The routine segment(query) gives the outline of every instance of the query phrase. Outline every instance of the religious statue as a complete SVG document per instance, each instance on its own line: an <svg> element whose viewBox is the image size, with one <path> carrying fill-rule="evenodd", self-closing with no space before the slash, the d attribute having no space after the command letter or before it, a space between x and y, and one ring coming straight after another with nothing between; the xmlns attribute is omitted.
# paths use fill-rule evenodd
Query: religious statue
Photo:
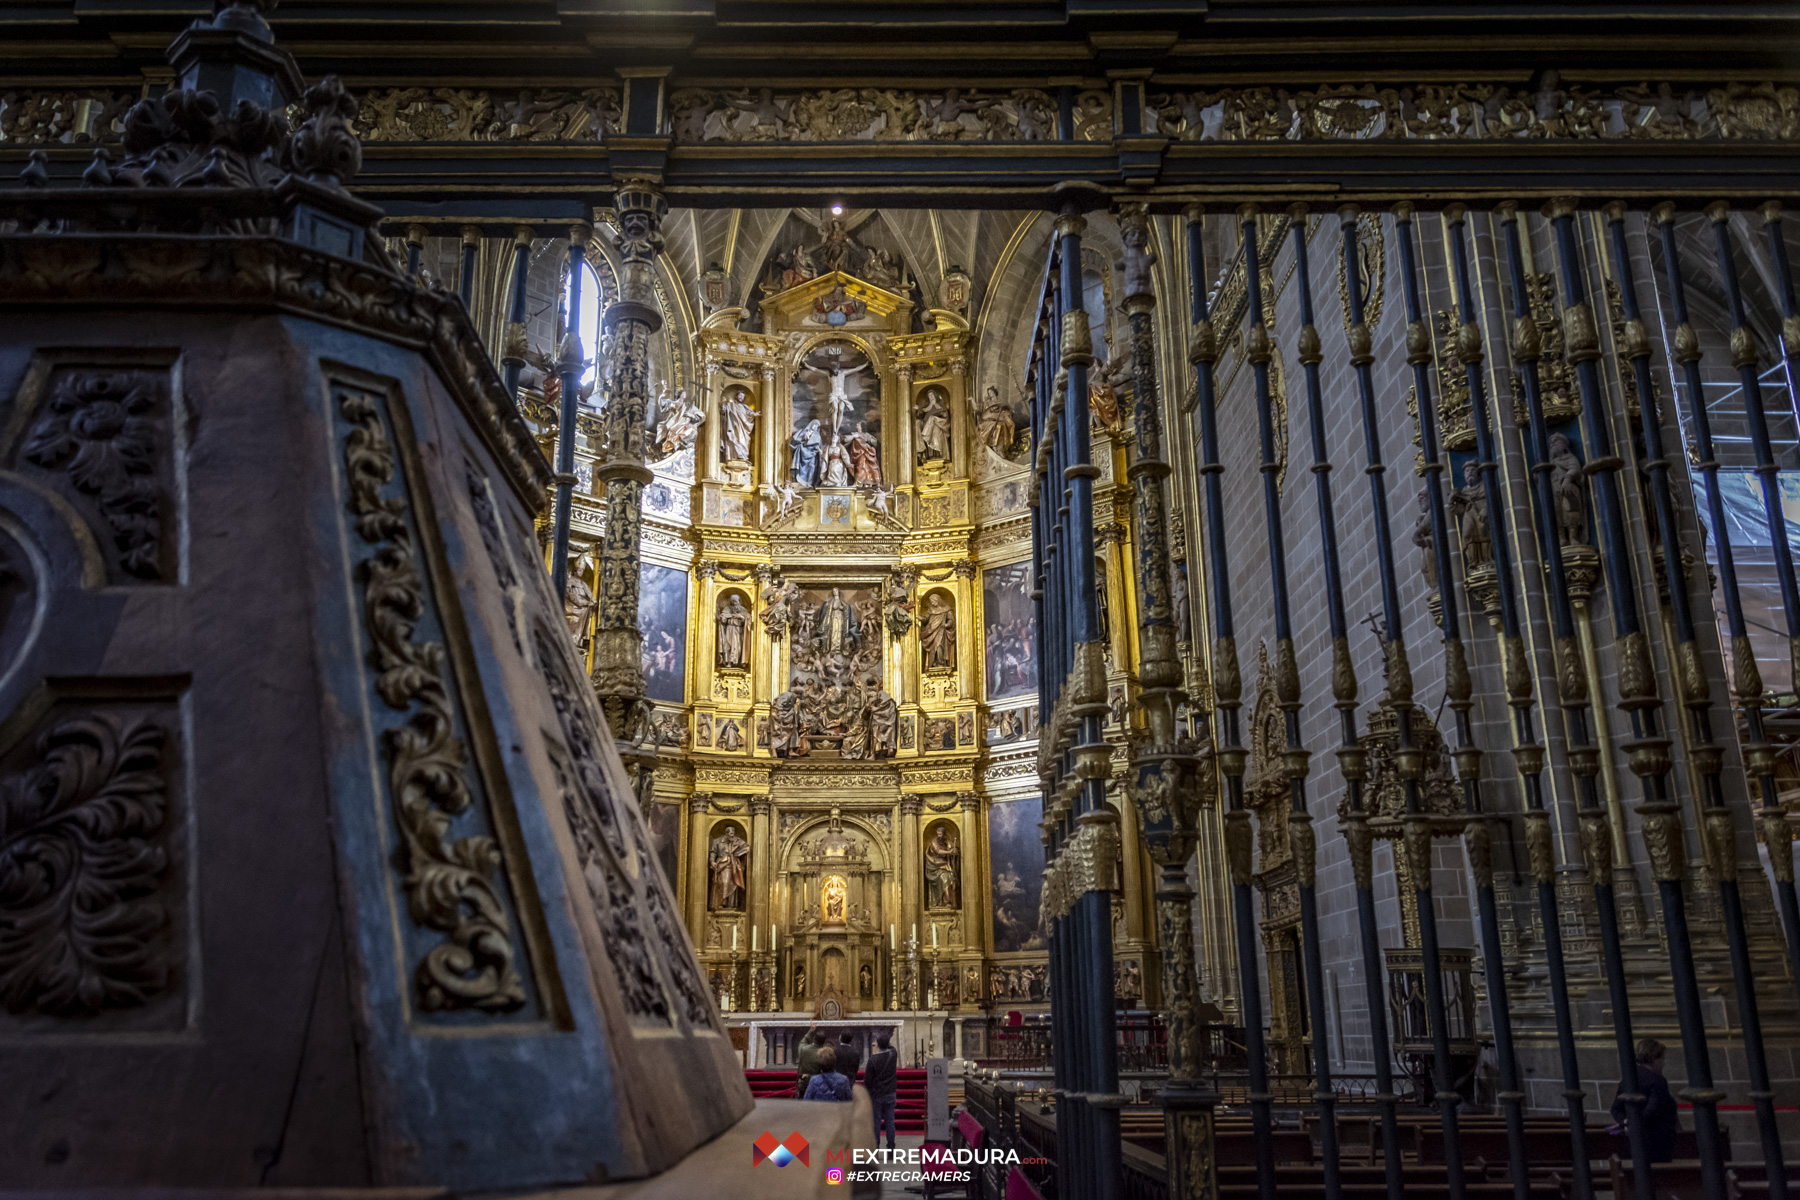
<svg viewBox="0 0 1800 1200"><path fill-rule="evenodd" d="M819 248L819 256L826 271L848 273L850 266L850 254L854 244L843 220L832 216L821 231L824 240Z"/></svg>
<svg viewBox="0 0 1800 1200"><path fill-rule="evenodd" d="M751 456L752 440L756 416L754 408L749 404L746 391L741 388L732 388L727 393L721 406L722 428L722 445L726 462L749 463Z"/></svg>
<svg viewBox="0 0 1800 1200"><path fill-rule="evenodd" d="M834 875L829 877L824 881L821 891L821 914L824 921L831 924L842 924L845 919L847 906L847 887L843 877ZM828 974L828 984L832 982Z"/></svg>
<svg viewBox="0 0 1800 1200"><path fill-rule="evenodd" d="M885 624L890 634L895 637L902 637L912 628L915 606L910 597L910 592L906 578L897 572L889 575L884 585L884 606Z"/></svg>
<svg viewBox="0 0 1800 1200"><path fill-rule="evenodd" d="M860 642L861 634L853 608L842 595L841 589L833 587L830 598L819 609L817 639L826 653L852 653Z"/></svg>
<svg viewBox="0 0 1800 1200"><path fill-rule="evenodd" d="M1153 268L1158 260L1158 253L1150 233L1149 220L1141 208L1124 216L1119 223L1120 235L1124 251L1124 295L1128 297L1154 294Z"/></svg>
<svg viewBox="0 0 1800 1200"><path fill-rule="evenodd" d="M781 288L786 289L798 286L815 278L818 272L809 251L802 245L796 245L787 257L781 271Z"/></svg>
<svg viewBox="0 0 1800 1200"><path fill-rule="evenodd" d="M1411 539L1412 543L1421 550L1422 563L1421 573L1429 588L1436 592L1438 585L1438 578L1433 536L1433 527L1428 493L1422 489L1416 494L1419 512Z"/></svg>
<svg viewBox="0 0 1800 1200"><path fill-rule="evenodd" d="M729 752L737 752L743 748L744 740L740 724L737 720L727 720L721 721L718 732L717 741L719 749Z"/></svg>
<svg viewBox="0 0 1800 1200"><path fill-rule="evenodd" d="M1560 545L1583 545L1586 537L1585 496L1582 480L1584 467L1567 435L1558 431L1550 436L1548 445L1551 489L1554 498L1556 523Z"/></svg>
<svg viewBox="0 0 1800 1200"><path fill-rule="evenodd" d="M817 626L817 622L820 606L809 604L795 596L792 605L796 644L809 644L813 639Z"/></svg>
<svg viewBox="0 0 1800 1200"><path fill-rule="evenodd" d="M852 485L852 475L850 457L843 442L834 437L825 446L822 485L829 487L848 487Z"/></svg>
<svg viewBox="0 0 1800 1200"><path fill-rule="evenodd" d="M658 411L654 437L654 452L657 458L666 458L690 448L696 443L705 412L690 400L686 387L676 391L672 399L665 395L659 396Z"/></svg>
<svg viewBox="0 0 1800 1200"><path fill-rule="evenodd" d="M806 756L810 748L795 692L788 690L779 694L771 701L769 728L771 752L778 758Z"/></svg>
<svg viewBox="0 0 1800 1200"><path fill-rule="evenodd" d="M895 698L877 685L869 704L870 723L874 758L892 757L896 747L895 738L898 721L898 704Z"/></svg>
<svg viewBox="0 0 1800 1200"><path fill-rule="evenodd" d="M765 630L771 638L779 639L787 630L791 619L791 605L799 596L799 585L788 581L773 580L764 588L762 599L765 606L761 618Z"/></svg>
<svg viewBox="0 0 1800 1200"><path fill-rule="evenodd" d="M954 670L956 655L955 607L943 593L935 591L929 594L921 631L921 645L924 669L929 670Z"/></svg>
<svg viewBox="0 0 1800 1200"><path fill-rule="evenodd" d="M765 519L778 520L786 516L800 505L799 484L793 479L784 479L773 483L764 483L760 489L761 494L769 501L772 510Z"/></svg>
<svg viewBox="0 0 1800 1200"><path fill-rule="evenodd" d="M880 484L881 480L878 445L875 435L867 433L864 422L858 422L855 431L844 440L849 452L852 473L857 486L872 487Z"/></svg>
<svg viewBox="0 0 1800 1200"><path fill-rule="evenodd" d="M871 715L869 705L863 701L858 689L849 689L847 699L851 711L846 723L844 736L840 746L840 757L849 760L862 760L870 757L871 743Z"/></svg>
<svg viewBox="0 0 1800 1200"><path fill-rule="evenodd" d="M590 555L583 554L569 565L565 595L565 614L571 636L578 648L585 648L589 639L588 633L597 600L585 577L593 570Z"/></svg>
<svg viewBox="0 0 1800 1200"><path fill-rule="evenodd" d="M793 995L797 998L804 998L806 994L806 970L804 962L796 962L793 969Z"/></svg>
<svg viewBox="0 0 1800 1200"><path fill-rule="evenodd" d="M960 907L959 878L960 852L952 837L948 823L940 822L935 827L933 837L926 847L924 870L926 887L927 907L934 909L954 909Z"/></svg>
<svg viewBox="0 0 1800 1200"><path fill-rule="evenodd" d="M1012 410L1002 399L999 387L991 385L985 391L983 409L979 424L979 435L984 444L1003 457L1010 456L1017 432Z"/></svg>
<svg viewBox="0 0 1800 1200"><path fill-rule="evenodd" d="M733 825L727 825L723 834L711 840L708 862L711 880L709 908L713 910L741 911L744 907L747 863L750 847Z"/></svg>
<svg viewBox="0 0 1800 1200"><path fill-rule="evenodd" d="M749 654L747 634L751 616L738 593L734 591L729 594L726 603L720 606L716 616L717 642L716 664L720 669L747 669L749 665Z"/></svg>
<svg viewBox="0 0 1800 1200"><path fill-rule="evenodd" d="M899 271L893 255L878 247L869 249L860 272L862 277L876 286L891 290L896 287L899 281Z"/></svg>
<svg viewBox="0 0 1800 1200"><path fill-rule="evenodd" d="M819 485L821 463L820 459L823 440L820 420L814 419L795 432L790 441L790 474L795 483L803 487L813 488Z"/></svg>
<svg viewBox="0 0 1800 1200"><path fill-rule="evenodd" d="M1485 497L1485 481L1472 464L1466 464L1464 470L1464 486L1452 493L1450 507L1452 515L1458 519L1462 537L1465 570L1471 571L1490 565L1493 559L1491 534Z"/></svg>
<svg viewBox="0 0 1800 1200"><path fill-rule="evenodd" d="M1094 424L1109 429L1118 429L1122 423L1122 413L1117 388L1117 382L1122 368L1129 360L1121 356L1112 362L1094 371L1090 377L1089 392L1090 415Z"/></svg>
<svg viewBox="0 0 1800 1200"><path fill-rule="evenodd" d="M1177 643L1191 643L1192 633L1188 577L1185 563L1175 564L1172 583L1172 607Z"/></svg>
<svg viewBox="0 0 1800 1200"><path fill-rule="evenodd" d="M894 519L893 505L894 489L878 484L873 487L867 500L867 507L870 512L879 512L887 516L890 520Z"/></svg>
<svg viewBox="0 0 1800 1200"><path fill-rule="evenodd" d="M873 994L873 973L869 963L864 963L860 966L858 975L859 985L859 995L865 999L871 998Z"/></svg>
<svg viewBox="0 0 1800 1200"><path fill-rule="evenodd" d="M939 388L927 388L923 395L923 406L915 416L918 461L922 463L935 459L946 460L950 457L950 414L944 393Z"/></svg>

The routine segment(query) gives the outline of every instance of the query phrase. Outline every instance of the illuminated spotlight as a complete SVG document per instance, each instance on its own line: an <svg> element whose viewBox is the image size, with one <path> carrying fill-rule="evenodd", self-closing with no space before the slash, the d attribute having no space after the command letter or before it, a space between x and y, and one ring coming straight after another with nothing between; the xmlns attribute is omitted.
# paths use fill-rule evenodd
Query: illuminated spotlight
<svg viewBox="0 0 1800 1200"><path fill-rule="evenodd" d="M830 210L833 216L841 216L844 211L844 206L840 203L832 205Z"/></svg>

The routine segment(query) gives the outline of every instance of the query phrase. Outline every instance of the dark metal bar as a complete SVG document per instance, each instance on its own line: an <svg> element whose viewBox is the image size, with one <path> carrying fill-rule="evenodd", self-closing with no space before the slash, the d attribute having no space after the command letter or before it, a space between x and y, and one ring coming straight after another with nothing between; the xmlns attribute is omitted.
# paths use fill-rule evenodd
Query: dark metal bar
<svg viewBox="0 0 1800 1200"><path fill-rule="evenodd" d="M1396 766L1404 781L1406 800L1403 841L1418 910L1425 991L1433 1042L1435 1097L1443 1130L1449 1190L1452 1200L1462 1200L1465 1190L1457 1111L1460 1101L1450 1075L1448 1024L1431 875L1431 822L1420 806L1419 781L1423 772L1423 753L1413 745L1411 726L1412 694L1396 600L1385 615L1388 625L1389 698L1399 718ZM1467 687L1467 666L1460 637L1452 637L1450 594L1453 586L1440 480L1429 466L1440 459L1430 379L1430 340L1422 317L1413 229L1413 206L1403 202L1394 208L1408 322L1408 358L1413 368L1433 527L1433 539L1445 620L1446 680L1453 697Z"/></svg>
<svg viewBox="0 0 1800 1200"><path fill-rule="evenodd" d="M1777 1125L1737 878L1735 835L1720 780L1723 752L1712 737L1709 687L1701 662L1684 572L1651 369L1649 340L1641 319L1625 234L1623 202L1607 205L1610 236L1626 323L1621 354L1631 359L1636 382L1645 455L1643 468L1648 476L1676 632L1681 698L1689 713L1694 742L1692 754L1704 778L1701 833L1710 850L1719 889L1735 982L1753 1103L1764 1149L1772 1200L1786 1200L1787 1190L1780 1135ZM1727 269L1728 296L1736 293L1735 271L1729 269L1728 210L1718 205L1715 223ZM1711 1090L1711 1075L1689 1081L1690 1085ZM1741 331L1747 333L1739 310L1733 312ZM1769 475L1764 486L1772 491L1776 481ZM1749 371L1755 372L1753 343ZM1761 425L1762 438L1766 442L1766 424Z"/></svg>
<svg viewBox="0 0 1800 1200"><path fill-rule="evenodd" d="M559 353L560 399L552 561L553 589L558 596L566 595L567 563L575 472L575 449L579 383L585 356L578 329L586 246L591 229L583 224L572 227L569 240L568 257L570 277L567 330Z"/></svg>
<svg viewBox="0 0 1800 1200"><path fill-rule="evenodd" d="M421 262L422 244L429 231L423 224L412 223L406 226L404 241L407 247L406 262L406 275L408 279L418 280Z"/></svg>
<svg viewBox="0 0 1800 1200"><path fill-rule="evenodd" d="M1244 803L1243 778L1247 755L1240 738L1241 677L1236 646L1229 576L1213 367L1217 357L1217 342L1205 301L1207 284L1200 209L1195 205L1187 210L1191 278L1190 294L1194 323L1189 359L1195 366L1208 529L1207 543L1214 623L1213 680L1218 733L1215 755L1226 781L1228 805L1223 822L1228 862L1232 877L1234 926L1260 1200L1277 1200L1259 961L1255 944L1256 913L1251 885L1254 838L1250 815Z"/></svg>
<svg viewBox="0 0 1800 1200"><path fill-rule="evenodd" d="M1334 644L1334 689L1342 717L1344 747L1338 754L1349 791L1348 817L1343 822L1356 887L1367 1004L1382 1134L1385 1181L1390 1198L1401 1196L1404 1178L1399 1145L1397 1099L1394 1092L1384 973L1373 888L1373 836L1364 802L1368 757L1356 734L1354 674L1348 674L1347 646L1345 653L1345 686L1340 688ZM1349 350L1360 400L1371 505L1377 545L1390 548L1378 556L1385 604L1391 596L1398 607L1388 514L1384 465L1379 436L1372 369L1373 354L1358 263L1358 211L1353 205L1340 208ZM1334 608L1342 610L1341 585L1333 573ZM1334 635L1342 621L1341 611L1334 611ZM1315 453L1322 435L1315 431ZM1314 416L1315 430L1322 423Z"/></svg>
<svg viewBox="0 0 1800 1200"><path fill-rule="evenodd" d="M1610 827L1598 794L1596 777L1601 765L1588 728L1589 693L1579 648L1575 613L1555 522L1556 500L1552 486L1548 427L1544 414L1539 367L1541 344L1526 285L1522 239L1528 235L1515 205L1507 203L1501 209L1506 238L1514 324L1513 361L1522 379L1529 417L1528 430L1541 557L1548 575L1558 698L1564 714L1569 763L1577 784L1578 818L1585 865L1598 913L1621 1080L1620 1099L1634 1116L1627 1123L1639 1200L1653 1200L1653 1181L1640 1118L1644 1099L1639 1088L1631 1014L1612 877ZM1585 1158L1585 1109L1580 1110L1578 1130L1576 1101L1571 1104L1572 1154ZM1547 825L1536 843L1538 856L1547 858L1551 853ZM1546 931L1560 956L1561 938L1546 922ZM1570 1074L1569 1053L1562 1053L1566 1091ZM1563 1044L1559 1012L1559 1050Z"/></svg>
<svg viewBox="0 0 1800 1200"><path fill-rule="evenodd" d="M1619 704L1632 721L1633 739L1624 746L1630 767L1640 780L1643 798L1637 809L1658 884L1671 965L1678 1019L1690 1085L1685 1095L1693 1105L1696 1142L1707 1200L1726 1200L1716 1109L1720 1095L1711 1088L1711 1071L1680 878L1685 854L1679 808L1669 793L1670 742L1659 730L1659 690L1641 620L1617 476L1622 463L1614 452L1596 361L1599 356L1598 335L1587 296L1574 225L1575 201L1562 197L1544 207L1554 229L1564 307L1565 349L1575 368L1582 401L1582 426L1588 452L1588 469L1601 518L1601 545L1619 661Z"/></svg>
<svg viewBox="0 0 1800 1200"><path fill-rule="evenodd" d="M1481 477L1492 550L1500 620L1499 645L1504 687L1512 713L1513 759L1524 786L1527 834L1537 886L1572 1147L1572 1183L1575 1196L1592 1197L1591 1173L1585 1139L1585 1117L1561 940L1553 848L1542 786L1545 753L1535 731L1533 682L1524 647L1496 442L1491 430L1481 366L1484 354L1468 257L1466 210L1455 204L1447 210L1450 260L1456 286L1460 323L1456 340L1458 358L1464 368L1477 455L1474 467ZM1464 791L1470 820L1465 836L1477 883L1477 897L1492 1016L1508 1138L1509 1167L1516 1200L1529 1198L1529 1177L1525 1156L1522 1100L1513 1053L1511 1019L1494 892L1488 824L1481 813L1478 788Z"/></svg>
<svg viewBox="0 0 1800 1200"><path fill-rule="evenodd" d="M1788 824L1773 783L1773 753L1762 730L1760 678L1753 694L1744 691L1748 679L1738 682L1739 698L1751 736L1744 749L1747 764L1760 779L1762 802L1760 825L1769 860L1772 881L1787 938L1790 970L1800 989L1800 900L1796 894L1792 829ZM1779 202L1771 201L1762 206L1769 255L1784 318L1782 340L1790 400L1800 413L1800 308L1796 304L1791 265L1781 226ZM1742 623L1741 602L1733 628L1734 658L1755 672L1755 664ZM1672 211L1663 224L1665 250L1673 245ZM1694 358L1688 368L1697 379L1698 343L1687 330ZM1728 591L1728 603L1737 599L1734 573ZM1716 521L1722 558L1726 548L1722 527ZM1677 318L1686 326L1685 300ZM1716 461L1710 483L1716 492ZM1671 271L1672 283L1678 287L1679 279ZM1795 676L1795 687L1800 690L1800 675ZM1700 397L1700 391L1690 390L1691 396Z"/></svg>
<svg viewBox="0 0 1800 1200"><path fill-rule="evenodd" d="M1277 632L1277 686L1285 716L1285 765L1290 789L1289 850L1295 869L1301 914L1304 979L1313 1020L1312 1054L1316 1101L1319 1109L1324 1190L1328 1200L1342 1196L1338 1135L1327 1038L1321 1025L1326 1009L1316 890L1316 840L1305 785L1310 756L1300 737L1301 694L1293 642L1283 525L1275 473L1272 403L1268 388L1270 345L1256 263L1256 210L1252 205L1238 210L1246 232L1247 288L1252 326L1248 346L1257 381L1266 525L1269 535L1269 565ZM1335 600L1329 606L1334 658L1349 670L1347 630L1338 575L1337 548L1329 481L1330 461L1325 449L1319 364L1322 356L1314 320L1306 246L1307 209L1298 203L1291 210L1302 311L1299 358L1303 365L1313 437L1315 488L1328 575ZM1354 704L1354 679L1349 687ZM1339 688L1334 668L1334 692Z"/></svg>

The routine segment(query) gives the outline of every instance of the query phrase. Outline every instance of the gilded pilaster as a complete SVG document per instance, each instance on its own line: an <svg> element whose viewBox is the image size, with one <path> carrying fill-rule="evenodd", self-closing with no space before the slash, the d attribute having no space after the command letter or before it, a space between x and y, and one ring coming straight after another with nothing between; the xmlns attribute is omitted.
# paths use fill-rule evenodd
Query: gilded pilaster
<svg viewBox="0 0 1800 1200"><path fill-rule="evenodd" d="M711 793L695 792L688 799L689 821L687 863L686 909L690 933L696 946L705 945L707 903L709 811Z"/></svg>
<svg viewBox="0 0 1800 1200"><path fill-rule="evenodd" d="M768 795L756 795L749 798L748 805L751 816L750 857L748 909L751 926L756 930L759 948L766 951L769 947L766 940L770 934L770 866L774 859L775 848L770 817L772 801Z"/></svg>
<svg viewBox="0 0 1800 1200"><path fill-rule="evenodd" d="M963 922L964 950L979 953L983 947L981 932L977 927L977 916L985 911L980 899L982 895L981 846L981 796L975 791L965 791L958 794L960 810L960 882ZM964 997L966 1004L973 998Z"/></svg>
<svg viewBox="0 0 1800 1200"><path fill-rule="evenodd" d="M720 401L721 371L718 363L709 361L706 365L703 398L704 421L701 429L699 459L696 465L699 478L703 481L717 482L721 477L719 464L720 456Z"/></svg>
<svg viewBox="0 0 1800 1200"><path fill-rule="evenodd" d="M921 819L922 799L918 794L902 794L899 804L901 831L900 902L898 910L898 937L903 945L917 927L923 913Z"/></svg>
<svg viewBox="0 0 1800 1200"><path fill-rule="evenodd" d="M895 373L898 386L898 393L896 402L898 430L898 458L896 479L901 487L913 484L915 462L912 389L914 369L910 363L897 366Z"/></svg>

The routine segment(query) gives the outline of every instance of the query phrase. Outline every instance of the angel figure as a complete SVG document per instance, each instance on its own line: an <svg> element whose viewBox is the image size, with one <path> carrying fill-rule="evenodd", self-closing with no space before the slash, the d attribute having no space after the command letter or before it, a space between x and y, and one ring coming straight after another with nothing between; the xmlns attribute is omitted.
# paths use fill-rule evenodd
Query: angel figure
<svg viewBox="0 0 1800 1200"><path fill-rule="evenodd" d="M800 486L792 479L783 479L774 483L765 483L761 485L760 492L773 508L765 519L778 520L788 515L798 505L800 497Z"/></svg>
<svg viewBox="0 0 1800 1200"><path fill-rule="evenodd" d="M999 386L989 385L984 395L984 402L979 424L979 436L985 444L1003 457L1009 456L1016 437L1016 426L1013 411L1002 399Z"/></svg>
<svg viewBox="0 0 1800 1200"><path fill-rule="evenodd" d="M895 493L894 489L878 483L872 489L867 501L867 509L872 512L880 512L891 520L896 518L891 504Z"/></svg>
<svg viewBox="0 0 1800 1200"><path fill-rule="evenodd" d="M964 114L978 111L978 105L964 100L959 88L947 88L942 99L926 99L924 103L931 137L935 139L954 140L965 132L959 118Z"/></svg>
<svg viewBox="0 0 1800 1200"><path fill-rule="evenodd" d="M747 90L740 95L725 94L723 98L740 114L748 115L751 119L747 124L746 136L748 140L771 141L779 139L787 119L779 102L775 101L771 88L762 88L753 93Z"/></svg>

